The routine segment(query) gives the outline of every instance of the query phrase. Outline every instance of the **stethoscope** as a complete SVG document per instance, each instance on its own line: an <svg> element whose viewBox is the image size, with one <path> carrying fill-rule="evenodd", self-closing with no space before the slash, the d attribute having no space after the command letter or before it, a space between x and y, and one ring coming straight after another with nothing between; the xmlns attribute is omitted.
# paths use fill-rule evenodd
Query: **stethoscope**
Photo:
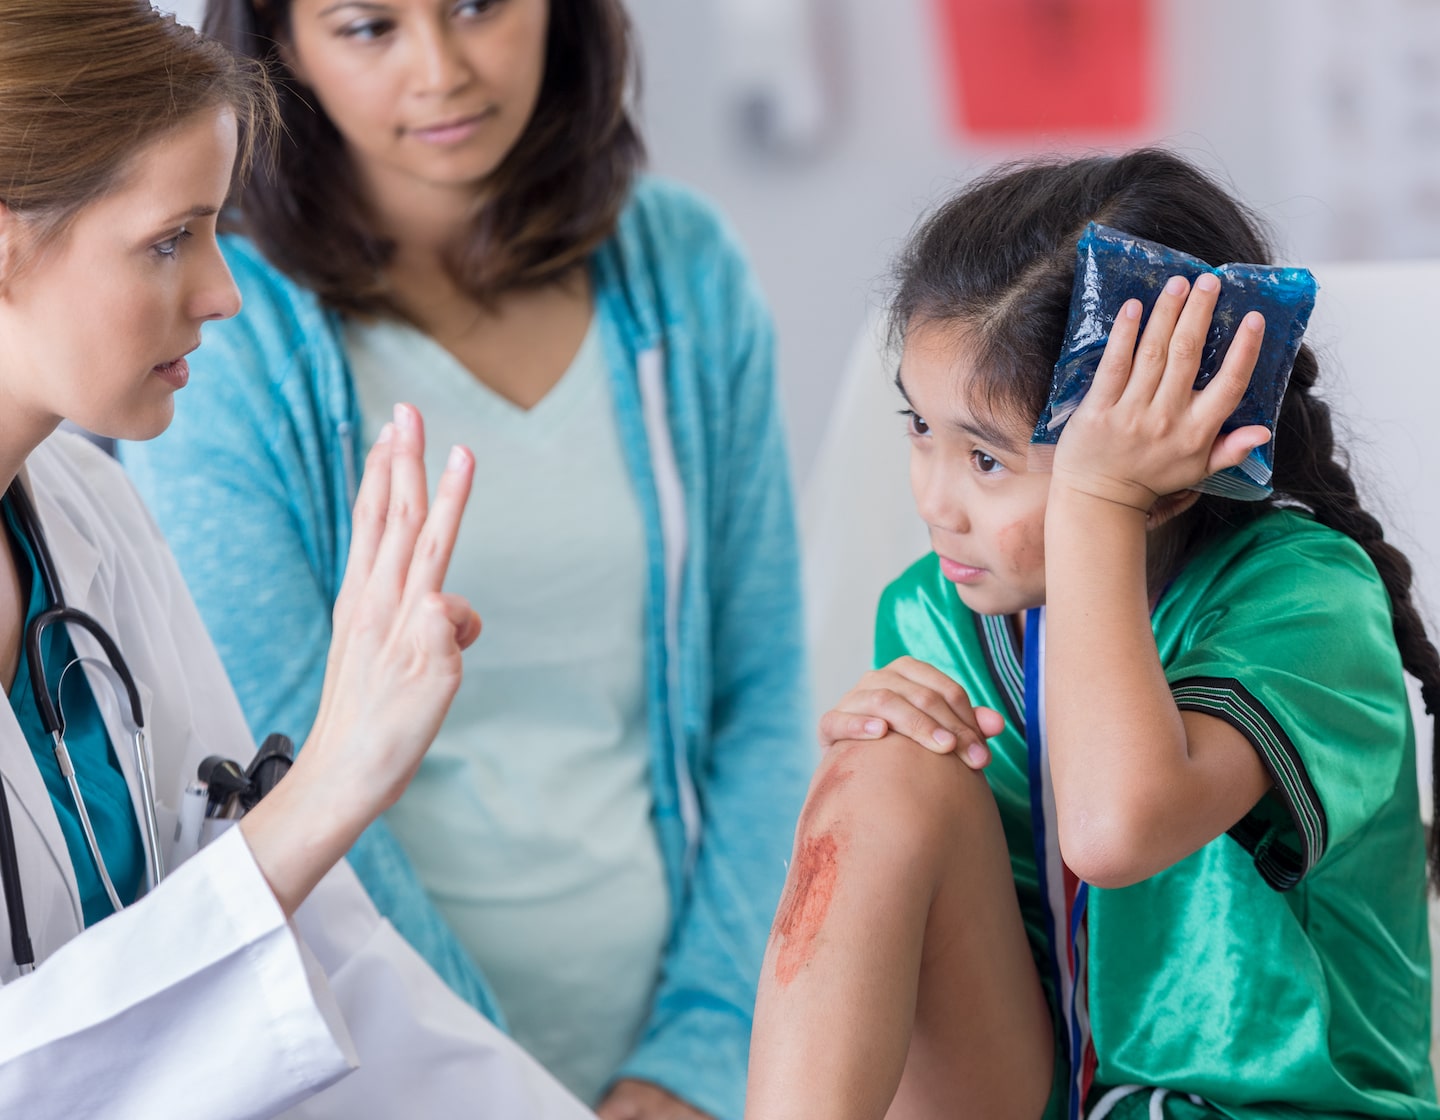
<svg viewBox="0 0 1440 1120"><path fill-rule="evenodd" d="M148 856L147 877L151 890L164 876L154 787L139 692L132 675L114 640L93 616L65 605L56 571L35 510L27 494L16 479L7 491L20 528L33 550L39 575L52 606L29 621L24 634L24 653L36 704L45 731L52 737L55 757L75 804L86 842L113 909L124 909L98 845L64 737L63 712L52 699L42 651L42 638L51 627L69 624L85 629L98 643L106 660L79 658L66 667L58 686L63 688L64 675L83 661L100 671L115 690L123 723L131 734L139 783ZM19 877L18 856L4 783L0 780L0 885L4 889L14 961L23 974L33 970L34 962Z"/></svg>

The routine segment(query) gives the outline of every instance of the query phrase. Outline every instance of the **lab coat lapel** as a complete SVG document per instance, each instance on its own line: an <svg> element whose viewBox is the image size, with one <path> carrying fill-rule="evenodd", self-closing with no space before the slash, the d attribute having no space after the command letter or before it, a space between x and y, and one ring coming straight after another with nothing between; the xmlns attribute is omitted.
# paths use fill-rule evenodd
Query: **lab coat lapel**
<svg viewBox="0 0 1440 1120"><path fill-rule="evenodd" d="M0 714L0 772L6 785L22 876L22 889L30 938L38 963L83 929L83 917L74 867L50 795L8 702ZM98 552L86 542L77 551L76 575L90 581L98 564ZM0 955L5 980L14 979L15 966L9 952L9 917L0 913L6 931ZM35 506L35 494L29 484L28 473L22 465L19 478ZM43 530L48 533L50 524L61 519L38 512ZM48 858L35 858L38 846Z"/></svg>
<svg viewBox="0 0 1440 1120"><path fill-rule="evenodd" d="M4 783L15 839L28 933L37 962L80 931L84 925L75 873L50 795L9 703L0 712L0 778ZM10 950L9 911L0 914L5 936L0 945L0 975L7 982L17 977L17 969ZM19 478L34 502L26 471L22 467Z"/></svg>
<svg viewBox="0 0 1440 1120"><path fill-rule="evenodd" d="M61 503L48 493L37 495L29 485L26 473L22 469L21 478L29 493L52 557L63 594L68 605L95 613L89 602L100 563L100 553L90 540L79 531ZM96 614L103 625L109 625L110 621Z"/></svg>
<svg viewBox="0 0 1440 1120"><path fill-rule="evenodd" d="M0 772L3 776L19 858L23 901L32 945L38 963L84 928L75 871L49 793L9 703L0 710ZM15 978L15 966L11 957L8 912L0 907L0 923L5 929L0 945L0 973L6 981Z"/></svg>

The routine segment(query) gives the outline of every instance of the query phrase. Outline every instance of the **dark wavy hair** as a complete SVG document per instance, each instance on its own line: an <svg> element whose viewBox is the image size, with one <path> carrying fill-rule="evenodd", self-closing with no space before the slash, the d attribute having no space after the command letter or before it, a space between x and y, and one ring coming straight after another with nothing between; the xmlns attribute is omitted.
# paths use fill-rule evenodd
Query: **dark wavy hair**
<svg viewBox="0 0 1440 1120"><path fill-rule="evenodd" d="M889 324L892 342L901 342L910 326L931 322L962 324L976 351L972 374L983 400L998 415L1032 424L1045 405L1068 320L1078 240L1090 220L1169 246L1215 265L1228 262L1269 263L1273 257L1260 220L1203 171L1169 151L1145 148L1124 155L1009 164L966 186L921 223L897 261ZM1311 347L1301 346L1275 429L1273 495L1265 502L1240 502L1204 495L1180 525L1182 554L1191 554L1209 540L1278 506L1300 508L1359 543L1373 562L1389 594L1395 636L1405 669L1421 682L1426 710L1440 714L1440 660L1412 596L1412 565L1384 536L1379 521L1362 507L1344 455L1337 450L1329 406L1314 394L1320 366ZM1440 829L1431 830L1431 877L1440 887ZM1440 804L1440 722L1434 740L1436 804Z"/></svg>
<svg viewBox="0 0 1440 1120"><path fill-rule="evenodd" d="M510 290L547 284L579 265L612 233L645 153L627 104L635 73L629 21L620 0L557 0L551 4L542 85L532 117L518 141L486 183L487 202L476 213L467 236L453 247L449 267L460 289L483 304ZM325 304L348 313L401 315L382 277L395 246L373 230L354 176L343 173L350 163L341 135L280 59L278 45L288 38L292 0L209 0L202 29L236 53L264 64L279 92L282 133L238 195L238 208L227 225L248 235L277 268L317 293Z"/></svg>

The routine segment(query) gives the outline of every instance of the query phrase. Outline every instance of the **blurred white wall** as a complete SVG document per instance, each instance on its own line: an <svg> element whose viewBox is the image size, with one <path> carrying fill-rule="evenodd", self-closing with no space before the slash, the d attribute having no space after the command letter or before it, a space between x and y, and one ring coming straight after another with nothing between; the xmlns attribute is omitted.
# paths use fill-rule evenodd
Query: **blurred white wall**
<svg viewBox="0 0 1440 1120"><path fill-rule="evenodd" d="M640 106L654 170L690 182L717 201L737 227L756 264L779 324L782 382L798 480L807 480L830 413L844 358L868 312L881 300L887 264L919 214L967 177L997 161L1025 154L1027 146L966 142L947 122L934 0L627 0L639 40L644 78ZM1070 140L1070 148L1124 147L1152 140L1176 146L1225 174L1238 192L1275 225L1282 249L1293 261L1440 255L1440 3L1411 0L1260 0L1150 0L1155 14L1156 110L1145 131ZM795 54L794 72L806 78L818 57L839 94L828 139L809 155L779 157L748 144L739 89L780 61L778 82L787 80L786 52ZM1417 378L1417 415L1440 411L1440 383ZM204 0L158 0L196 22Z"/></svg>
<svg viewBox="0 0 1440 1120"><path fill-rule="evenodd" d="M725 208L750 248L780 324L782 369L798 478L806 479L828 417L839 372L869 303L880 297L889 260L918 215L957 183L998 160L1025 154L1025 147L970 144L958 137L945 116L934 0L816 0L843 94L834 142L812 159L786 163L746 151L729 93L727 10L750 0L628 0L644 53L643 113L654 169L700 186ZM1432 222L1416 237L1395 216L1424 210L1427 184L1440 207L1440 30L1440 5L1401 0L1214 0L1201 6L1181 0L1156 0L1157 113L1145 132L1084 138L1069 146L1092 148L1159 141L1182 149L1225 174L1240 194L1274 224L1283 250L1298 260L1440 254L1440 234ZM1406 113L1434 82L1428 149L1423 105ZM1431 406L1440 408L1440 390L1426 386ZM1421 196L1401 201L1401 189Z"/></svg>
<svg viewBox="0 0 1440 1120"><path fill-rule="evenodd" d="M204 0L155 0L154 6L160 10L174 13L182 19L198 26L204 9Z"/></svg>

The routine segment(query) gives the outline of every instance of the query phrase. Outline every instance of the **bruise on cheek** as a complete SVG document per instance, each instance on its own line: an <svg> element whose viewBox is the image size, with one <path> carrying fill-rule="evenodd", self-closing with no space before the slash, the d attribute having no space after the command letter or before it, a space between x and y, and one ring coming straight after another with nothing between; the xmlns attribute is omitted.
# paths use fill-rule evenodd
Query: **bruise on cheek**
<svg viewBox="0 0 1440 1120"><path fill-rule="evenodd" d="M1038 525L1027 519L1014 522L998 530L997 539L1001 554L1007 558L1012 574L1021 574L1037 567L1044 567L1044 542L1043 519Z"/></svg>
<svg viewBox="0 0 1440 1120"><path fill-rule="evenodd" d="M803 837L798 846L796 859L772 932L780 939L775 964L775 979L782 988L795 979L813 957L816 942L832 900L838 878L842 843L831 829L815 835Z"/></svg>

